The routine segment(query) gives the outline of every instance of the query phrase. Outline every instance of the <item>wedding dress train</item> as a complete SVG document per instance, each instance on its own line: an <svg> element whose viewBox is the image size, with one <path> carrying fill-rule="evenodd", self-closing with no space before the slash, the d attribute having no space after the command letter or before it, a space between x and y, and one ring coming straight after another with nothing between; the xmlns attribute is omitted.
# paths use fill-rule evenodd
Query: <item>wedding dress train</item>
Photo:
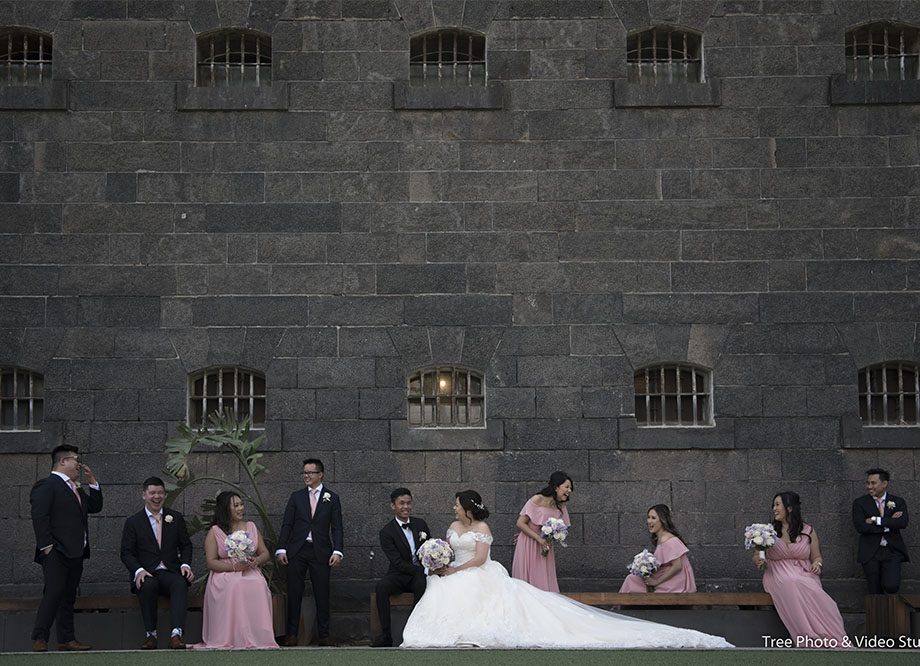
<svg viewBox="0 0 920 666"><path fill-rule="evenodd" d="M722 638L691 630L672 627L592 608L562 595L544 591L511 577L502 565L488 558L484 564L445 577L429 576L427 590L413 611L404 630L402 648L474 646L488 648L727 648L733 646ZM463 564L474 556L477 542L492 543L491 536L471 530L460 535L448 530L448 539L455 555L454 565Z"/></svg>

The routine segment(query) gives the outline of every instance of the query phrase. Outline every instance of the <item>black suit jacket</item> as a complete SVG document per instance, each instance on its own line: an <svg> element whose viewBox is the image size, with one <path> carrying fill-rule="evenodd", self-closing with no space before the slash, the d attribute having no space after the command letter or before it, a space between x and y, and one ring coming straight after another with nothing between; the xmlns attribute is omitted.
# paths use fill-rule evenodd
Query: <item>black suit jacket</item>
<svg viewBox="0 0 920 666"><path fill-rule="evenodd" d="M875 499L870 495L864 495L854 500L852 511L853 524L859 534L858 551L858 560L862 565L872 559L880 547L880 542L883 536L887 540L889 549L901 554L904 562L910 562L906 546L901 535L900 530L907 527L909 519L907 505L904 499L888 493L885 502L895 502L894 508L885 510L881 526L872 523L866 524L866 518L880 515ZM898 518L889 517L900 511L903 515ZM889 532L884 532L885 527L889 528Z"/></svg>
<svg viewBox="0 0 920 666"><path fill-rule="evenodd" d="M409 544L402 527L392 518L379 532L380 545L389 562L388 574L397 573L395 574L413 575L424 568L419 565L413 565ZM430 531L424 520L412 516L409 522L417 550L430 535Z"/></svg>
<svg viewBox="0 0 920 666"><path fill-rule="evenodd" d="M182 563L191 565L193 553L193 546L188 534L185 522L181 513L164 508L163 514L161 545L158 545L146 511L143 509L127 518L124 525L121 544L121 559L129 572L132 593L136 591L134 584L134 574L140 567L152 574L162 561L168 570L179 573ZM168 516L172 516L172 521L167 522Z"/></svg>
<svg viewBox="0 0 920 666"><path fill-rule="evenodd" d="M31 490L30 497L32 522L36 541L35 562L41 562L41 548L51 545L68 558L89 558L90 554L88 534L88 514L101 512L103 505L102 491L84 487L77 488L82 500L78 501L70 487L62 478L55 474L49 476L36 482Z"/></svg>
<svg viewBox="0 0 920 666"><path fill-rule="evenodd" d="M340 498L324 484L317 505L315 515L310 515L309 487L293 492L285 509L277 548L286 550L289 558L296 554L306 543L306 536L312 532L313 545L318 557L328 559L334 550L344 553L343 546L343 525Z"/></svg>

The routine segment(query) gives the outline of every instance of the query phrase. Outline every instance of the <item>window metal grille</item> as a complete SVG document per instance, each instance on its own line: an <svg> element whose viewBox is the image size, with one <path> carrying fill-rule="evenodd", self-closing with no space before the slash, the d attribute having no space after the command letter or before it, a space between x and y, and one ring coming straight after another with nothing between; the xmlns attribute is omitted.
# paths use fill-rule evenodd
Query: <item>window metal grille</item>
<svg viewBox="0 0 920 666"><path fill-rule="evenodd" d="M21 368L3 367L0 371L0 431L39 431L43 422L43 376Z"/></svg>
<svg viewBox="0 0 920 666"><path fill-rule="evenodd" d="M711 372L694 366L675 364L666 364L641 368L634 375L635 401L635 414L638 425L648 427L687 426L708 426L713 424Z"/></svg>
<svg viewBox="0 0 920 666"><path fill-rule="evenodd" d="M50 82L52 77L52 39L50 35L27 30L0 30L0 79L4 84L39 85Z"/></svg>
<svg viewBox="0 0 920 666"><path fill-rule="evenodd" d="M194 374L190 377L189 388L188 415L189 425L196 427L203 425L209 414L231 408L237 416L249 416L253 428L261 428L265 426L266 403L266 388L264 374L235 367L211 368Z"/></svg>
<svg viewBox="0 0 920 666"><path fill-rule="evenodd" d="M200 36L198 42L197 85L205 87L267 86L271 84L272 61L271 38L264 35L238 30L232 30Z"/></svg>
<svg viewBox="0 0 920 666"><path fill-rule="evenodd" d="M920 409L920 366L914 363L898 362L888 362L865 368L860 371L858 380L860 416L865 426L917 426Z"/></svg>
<svg viewBox="0 0 920 666"><path fill-rule="evenodd" d="M485 409L484 386L482 375L474 371L457 367L448 366L431 368L419 371L411 375L408 380L408 422L411 427L482 427L485 423Z"/></svg>
<svg viewBox="0 0 920 666"><path fill-rule="evenodd" d="M452 84L467 85L486 85L486 76L485 37L474 33L454 30L441 30L415 37L410 40L410 82L419 85Z"/></svg>
<svg viewBox="0 0 920 666"><path fill-rule="evenodd" d="M847 79L852 80L864 81L883 80L911 80L919 78L918 63L920 56L920 32L917 28L887 23L876 23L857 28L847 33L846 44Z"/></svg>
<svg viewBox="0 0 920 666"><path fill-rule="evenodd" d="M627 58L628 80L635 83L683 83L704 81L702 47L702 38L699 34L663 27L657 27L627 36Z"/></svg>

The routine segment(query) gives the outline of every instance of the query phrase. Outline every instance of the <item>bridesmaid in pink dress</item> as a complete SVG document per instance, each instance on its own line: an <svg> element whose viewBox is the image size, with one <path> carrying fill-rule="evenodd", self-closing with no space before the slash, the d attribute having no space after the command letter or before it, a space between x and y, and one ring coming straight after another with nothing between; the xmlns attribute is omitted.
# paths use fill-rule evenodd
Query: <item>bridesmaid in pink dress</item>
<svg viewBox="0 0 920 666"><path fill-rule="evenodd" d="M620 588L619 593L643 593L648 592L671 593L687 593L696 592L695 577L687 555L689 551L675 528L669 507L663 504L659 504L650 508L647 513L647 525L651 538L651 542L655 546L654 555L659 564L659 569L646 579L630 573Z"/></svg>
<svg viewBox="0 0 920 666"><path fill-rule="evenodd" d="M274 637L270 591L260 568L270 557L255 524L244 520L244 504L239 495L231 491L224 491L217 496L214 522L205 539L205 551L207 567L210 571L203 603L202 643L190 647L213 649L270 648L278 647ZM229 558L225 544L227 534L244 530L256 546L255 554L242 561Z"/></svg>
<svg viewBox="0 0 920 666"><path fill-rule="evenodd" d="M516 524L521 533L517 534L511 575L543 590L559 593L553 548L542 539L540 529L548 518L561 518L568 527L571 521L565 505L573 491L573 482L565 472L557 471L552 474L548 485L537 494L531 497L522 508Z"/></svg>
<svg viewBox="0 0 920 666"><path fill-rule="evenodd" d="M793 639L804 637L812 640L807 643L795 643L804 647L851 647L845 631L841 615L835 601L823 590L820 580L822 561L817 534L810 525L803 523L799 495L788 490L777 495L773 499L774 527L780 538L766 552L766 560L761 559L759 551L754 553L753 562L758 568L766 566L763 581L764 590L770 594L780 617Z"/></svg>

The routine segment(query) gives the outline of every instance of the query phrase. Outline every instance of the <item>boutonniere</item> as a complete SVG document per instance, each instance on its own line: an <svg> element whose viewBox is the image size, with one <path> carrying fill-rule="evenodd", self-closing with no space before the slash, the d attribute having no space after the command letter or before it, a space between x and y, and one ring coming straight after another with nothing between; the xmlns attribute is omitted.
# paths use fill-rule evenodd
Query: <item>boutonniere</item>
<svg viewBox="0 0 920 666"><path fill-rule="evenodd" d="M886 502L886 508L890 510L890 509L894 509L896 507L896 503L890 500Z"/></svg>
<svg viewBox="0 0 920 666"><path fill-rule="evenodd" d="M173 516L169 514L167 514L164 518L164 522L168 524L173 522Z"/></svg>
<svg viewBox="0 0 920 666"><path fill-rule="evenodd" d="M427 533L423 531L419 532L420 541L423 541L427 539L428 537Z"/></svg>
<svg viewBox="0 0 920 666"><path fill-rule="evenodd" d="M77 482L74 482L75 487L78 491L82 486L82 485L79 481L75 481Z"/></svg>
<svg viewBox="0 0 920 666"><path fill-rule="evenodd" d="M322 497L322 501L325 502L330 502L331 500L331 495L329 492L325 492Z"/></svg>

